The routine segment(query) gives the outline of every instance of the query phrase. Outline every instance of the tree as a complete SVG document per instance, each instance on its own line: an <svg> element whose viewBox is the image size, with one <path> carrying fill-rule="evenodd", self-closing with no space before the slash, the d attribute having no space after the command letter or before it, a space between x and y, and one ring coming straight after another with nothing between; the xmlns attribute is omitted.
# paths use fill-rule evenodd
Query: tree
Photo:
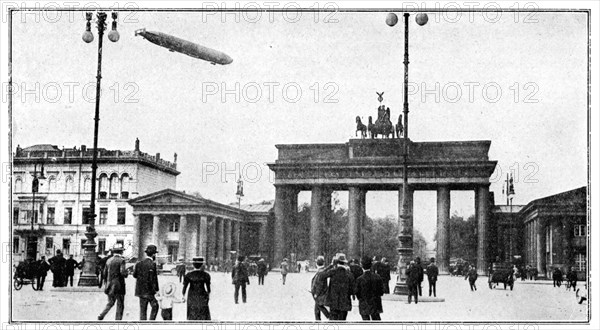
<svg viewBox="0 0 600 330"><path fill-rule="evenodd" d="M473 263L477 257L477 223L474 215L469 216L466 222L463 217L453 214L449 220L450 233L447 239L450 241L450 245L449 258L461 258ZM434 239L437 242L437 233Z"/></svg>

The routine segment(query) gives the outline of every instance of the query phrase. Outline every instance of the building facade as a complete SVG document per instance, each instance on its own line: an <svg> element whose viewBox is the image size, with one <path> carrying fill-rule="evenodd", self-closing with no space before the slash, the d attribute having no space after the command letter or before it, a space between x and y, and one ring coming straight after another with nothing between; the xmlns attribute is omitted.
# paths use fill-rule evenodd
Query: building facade
<svg viewBox="0 0 600 330"><path fill-rule="evenodd" d="M269 216L272 208L272 203L237 206L221 204L207 199L171 189L166 189L136 198L128 201L133 211L133 240L132 244L133 256L141 257L145 246L152 244L157 246L159 255L165 256L167 260L173 262L179 259L190 260L196 256L204 256L210 263L217 263L229 260L235 255L259 255L269 259L272 236L268 235Z"/></svg>
<svg viewBox="0 0 600 330"><path fill-rule="evenodd" d="M588 226L587 219L587 187L576 189L534 200L526 205L496 205L492 212L492 231L490 236L494 237L491 248L496 261L517 263L537 269L539 276L550 278L553 270L559 267L564 273L573 266L578 272L578 276L583 280L587 274Z"/></svg>
<svg viewBox="0 0 600 330"><path fill-rule="evenodd" d="M53 145L36 145L26 148L18 147L13 156L12 179L12 224L13 232L12 249L15 262L25 259L28 248L36 254L36 258L54 255L57 249L61 249L66 254L73 254L76 258L82 256L89 208L91 192L91 167L93 151L85 146L61 149ZM173 162L162 159L159 154L151 155L140 151L138 139L132 151L98 149L98 154L96 210L97 251L103 253L116 243L122 243L126 248L126 253L132 253L134 215L128 200L163 189L175 189L178 173L175 154ZM32 184L34 177L38 178L39 184L34 200Z"/></svg>

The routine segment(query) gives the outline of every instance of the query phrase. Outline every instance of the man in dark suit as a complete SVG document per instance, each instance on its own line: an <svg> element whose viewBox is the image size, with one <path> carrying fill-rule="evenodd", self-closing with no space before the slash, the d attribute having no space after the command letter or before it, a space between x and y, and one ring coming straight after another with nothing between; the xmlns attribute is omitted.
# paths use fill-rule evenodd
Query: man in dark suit
<svg viewBox="0 0 600 330"><path fill-rule="evenodd" d="M246 292L246 285L250 284L248 275L248 271L246 266L244 262L245 258L244 256L238 256L237 263L233 266L232 273L232 282L235 286L234 297L235 304L238 304L238 300L240 288L242 292L242 300L245 304L247 299Z"/></svg>
<svg viewBox="0 0 600 330"><path fill-rule="evenodd" d="M326 269L323 276L326 278L330 278L329 284L329 288L326 305L330 307L330 320L346 320L348 312L352 309L351 297L354 293L354 278L347 264L346 254L338 253L335 258L334 264Z"/></svg>
<svg viewBox="0 0 600 330"><path fill-rule="evenodd" d="M349 266L350 268L350 270L353 275L355 280L363 274L363 270L360 265L358 260L356 259L352 259Z"/></svg>
<svg viewBox="0 0 600 330"><path fill-rule="evenodd" d="M433 291L434 298L435 296L436 298L436 284L439 273L439 269L438 268L435 264L435 258L432 257L430 260L430 263L427 268L427 274L429 286L429 296L431 296Z"/></svg>
<svg viewBox="0 0 600 330"><path fill-rule="evenodd" d="M418 304L418 296L419 274L419 270L414 260L410 262L410 263L406 271L407 278L406 280L408 291L408 302L410 305L413 296L416 304ZM422 273L422 268L421 271Z"/></svg>
<svg viewBox="0 0 600 330"><path fill-rule="evenodd" d="M417 288L419 297L420 296L422 296L422 283L424 279L424 272L420 257L417 257L415 260L416 268L417 266L418 276L418 283Z"/></svg>
<svg viewBox="0 0 600 330"><path fill-rule="evenodd" d="M48 263L45 258L45 256L41 256L41 259L37 262L38 264L37 269L38 271L36 279L37 281L38 290L43 290L43 288L47 274L48 270L50 269L50 265Z"/></svg>
<svg viewBox="0 0 600 330"><path fill-rule="evenodd" d="M125 279L128 275L125 259L122 257L123 247L120 243L113 247L113 255L107 262L104 268L105 276L107 280L105 291L108 297L108 302L105 308L98 317L98 320L103 320L106 315L114 305L116 301L117 305L115 320L122 320L124 305L124 297L126 293L125 284Z"/></svg>
<svg viewBox="0 0 600 330"><path fill-rule="evenodd" d="M151 244L147 246L145 252L147 256L145 259L137 262L134 268L133 277L137 279L136 283L135 296L139 297L140 309L140 320L147 320L147 308L149 303L151 307L150 320L155 320L158 312L159 306L155 296L159 289L156 265L154 261L154 257L157 252L157 247Z"/></svg>
<svg viewBox="0 0 600 330"><path fill-rule="evenodd" d="M72 288L73 284L73 279L76 267L77 269L78 267L78 262L73 259L73 255L71 254L70 253L69 259L66 260L65 273L66 277L65 278L65 285L66 287L69 283Z"/></svg>
<svg viewBox="0 0 600 330"><path fill-rule="evenodd" d="M66 259L64 258L61 250L57 250L56 255L48 260L49 264L50 264L51 268L50 268L53 274L53 287L65 287L65 278L64 274L66 265Z"/></svg>
<svg viewBox="0 0 600 330"><path fill-rule="evenodd" d="M267 266L265 260L261 258L258 262L257 265L258 284L260 285L264 285L264 279L267 273Z"/></svg>
<svg viewBox="0 0 600 330"><path fill-rule="evenodd" d="M379 262L378 268L376 274L382 279L383 283L383 290L384 294L389 294L390 292L389 286L389 282L391 279L391 267L388 262L386 258L382 258L380 264Z"/></svg>
<svg viewBox="0 0 600 330"><path fill-rule="evenodd" d="M380 315L383 311L381 297L384 293L383 289L384 285L382 278L378 275L372 272L370 269L372 265L371 259L367 257L363 257L361 261L362 267L364 271L362 275L356 280L355 290L355 294L359 301L359 312L363 320L381 320Z"/></svg>
<svg viewBox="0 0 600 330"><path fill-rule="evenodd" d="M315 303L314 310L315 316L315 320L320 321L321 319L321 313L328 319L330 318L330 314L325 306L328 293L327 278L323 276L324 270L325 260L323 256L318 256L316 262L317 266L317 270L312 280L311 285L311 292L313 296Z"/></svg>

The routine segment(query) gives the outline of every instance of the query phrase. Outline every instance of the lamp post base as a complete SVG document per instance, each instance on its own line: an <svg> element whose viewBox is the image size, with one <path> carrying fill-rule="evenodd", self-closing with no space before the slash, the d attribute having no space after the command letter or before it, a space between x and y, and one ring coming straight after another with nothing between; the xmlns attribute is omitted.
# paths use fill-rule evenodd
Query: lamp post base
<svg viewBox="0 0 600 330"><path fill-rule="evenodd" d="M98 278L96 274L96 269L98 258L95 250L96 248L95 238L97 235L94 228L88 225L85 235L87 237L87 241L83 246L85 250L84 255L84 263L81 275L78 282L78 286L99 286Z"/></svg>
<svg viewBox="0 0 600 330"><path fill-rule="evenodd" d="M399 295L408 296L409 294L409 289L407 284L405 281L399 280L396 284L393 293L395 295Z"/></svg>

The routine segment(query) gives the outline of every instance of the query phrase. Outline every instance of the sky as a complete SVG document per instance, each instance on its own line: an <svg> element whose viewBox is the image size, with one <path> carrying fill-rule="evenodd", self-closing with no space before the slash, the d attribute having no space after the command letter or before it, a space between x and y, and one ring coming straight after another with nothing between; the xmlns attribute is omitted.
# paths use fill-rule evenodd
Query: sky
<svg viewBox="0 0 600 330"><path fill-rule="evenodd" d="M394 123L402 108L404 23L391 27L385 24L387 12L337 12L332 14L309 12L212 13L169 11L164 12L121 12L119 22L120 41L113 43L104 38L99 146L108 149L133 150L135 138L139 138L142 151L170 160L178 153L177 189L201 193L203 197L226 203L235 201L237 173L241 172L245 182L244 204L274 199L273 175L265 164L277 159L276 144L303 143L344 143L355 136L355 117L377 116L377 92L384 92L384 104L390 108ZM409 121L411 141L445 141L492 140L489 157L499 163L490 183L498 205L506 202L501 192L506 172L515 174L514 205L587 185L587 57L588 27L586 12L491 13L429 13L429 22L421 27L410 16ZM88 45L80 39L86 23L83 12L47 12L41 15L16 13L13 19L13 81L16 91L13 100L13 148L45 143L68 147L92 145L97 47L97 38ZM166 33L225 52L234 59L230 65L216 65L165 49L133 35L139 28ZM436 218L435 192L416 192L414 209L415 227L432 239ZM373 218L397 213L397 192L370 192L367 196L367 214ZM466 217L473 213L473 192L452 192L451 212ZM300 203L310 201L310 193L301 193ZM339 193L342 204L347 203L347 193Z"/></svg>

